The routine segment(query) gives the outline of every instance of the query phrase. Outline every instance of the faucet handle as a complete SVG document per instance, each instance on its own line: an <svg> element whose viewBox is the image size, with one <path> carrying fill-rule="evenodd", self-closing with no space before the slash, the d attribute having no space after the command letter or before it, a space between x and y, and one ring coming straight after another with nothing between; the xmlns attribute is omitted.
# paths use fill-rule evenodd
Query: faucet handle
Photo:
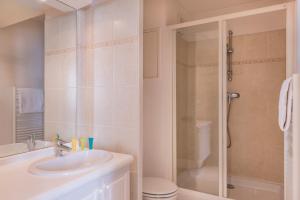
<svg viewBox="0 0 300 200"><path fill-rule="evenodd" d="M55 139L55 143L58 144L69 143L67 141L60 139L60 138L59 134L57 134Z"/></svg>

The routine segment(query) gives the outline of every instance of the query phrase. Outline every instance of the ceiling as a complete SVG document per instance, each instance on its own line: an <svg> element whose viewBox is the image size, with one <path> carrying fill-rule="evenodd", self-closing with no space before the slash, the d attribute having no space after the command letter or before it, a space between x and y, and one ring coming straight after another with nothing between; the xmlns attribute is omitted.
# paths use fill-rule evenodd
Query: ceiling
<svg viewBox="0 0 300 200"><path fill-rule="evenodd" d="M1 0L0 13L0 28L6 27L13 24L32 18L45 14L46 12L55 15L64 12L68 12L74 10L74 9L66 5L69 3L75 2L72 6L78 7L86 4L92 0L84 0L78 1L72 0L59 0L64 3L54 0ZM75 3L79 2L81 3Z"/></svg>
<svg viewBox="0 0 300 200"><path fill-rule="evenodd" d="M0 28L5 27L30 18L38 16L42 14L42 4L37 2L36 0L3 0L1 1L0 12Z"/></svg>
<svg viewBox="0 0 300 200"><path fill-rule="evenodd" d="M177 0L180 5L190 17L191 18L200 18L214 16L232 12L236 12L247 9L251 9L263 6L266 6L274 4L286 2L292 0Z"/></svg>

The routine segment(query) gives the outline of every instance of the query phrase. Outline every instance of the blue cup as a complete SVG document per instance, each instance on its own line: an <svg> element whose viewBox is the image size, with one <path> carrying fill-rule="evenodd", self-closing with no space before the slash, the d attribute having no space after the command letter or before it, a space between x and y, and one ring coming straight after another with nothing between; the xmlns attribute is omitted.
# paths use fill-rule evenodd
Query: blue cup
<svg viewBox="0 0 300 200"><path fill-rule="evenodd" d="M94 142L94 138L93 137L89 137L88 139L89 145L89 149L92 150L93 148Z"/></svg>

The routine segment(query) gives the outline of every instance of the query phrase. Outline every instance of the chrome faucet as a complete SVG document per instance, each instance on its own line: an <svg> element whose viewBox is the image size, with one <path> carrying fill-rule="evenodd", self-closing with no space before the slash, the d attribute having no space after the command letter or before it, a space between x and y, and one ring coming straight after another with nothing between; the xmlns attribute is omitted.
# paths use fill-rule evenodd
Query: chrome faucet
<svg viewBox="0 0 300 200"><path fill-rule="evenodd" d="M63 152L65 151L67 152L72 151L70 150L72 149L64 144L68 142L65 141L60 139L59 136L60 135L57 135L55 143L55 155L56 157L60 157L64 155Z"/></svg>

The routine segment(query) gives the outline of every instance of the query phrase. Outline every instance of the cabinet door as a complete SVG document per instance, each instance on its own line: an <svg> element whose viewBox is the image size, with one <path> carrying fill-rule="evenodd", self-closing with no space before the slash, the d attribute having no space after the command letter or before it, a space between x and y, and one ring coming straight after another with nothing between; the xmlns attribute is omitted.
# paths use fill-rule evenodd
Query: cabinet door
<svg viewBox="0 0 300 200"><path fill-rule="evenodd" d="M130 186L129 177L129 173L126 173L125 175L113 182L106 186L106 199L104 200L130 200Z"/></svg>
<svg viewBox="0 0 300 200"><path fill-rule="evenodd" d="M105 197L105 190L103 187L102 189L98 189L97 192L96 200L106 200Z"/></svg>
<svg viewBox="0 0 300 200"><path fill-rule="evenodd" d="M94 192L82 199L83 200L106 200L105 197L105 187L103 187L103 188L95 190Z"/></svg>

